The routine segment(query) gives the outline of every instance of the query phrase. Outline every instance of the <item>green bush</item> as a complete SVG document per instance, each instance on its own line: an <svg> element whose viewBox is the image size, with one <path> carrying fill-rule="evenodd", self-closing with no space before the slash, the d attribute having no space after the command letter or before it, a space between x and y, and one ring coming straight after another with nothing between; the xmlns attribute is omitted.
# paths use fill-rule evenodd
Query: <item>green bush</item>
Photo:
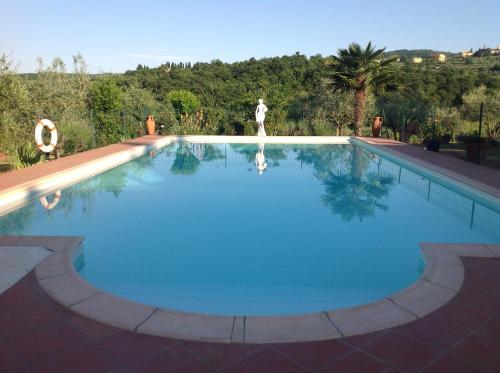
<svg viewBox="0 0 500 373"><path fill-rule="evenodd" d="M314 120L311 125L313 131L313 135L320 136L332 136L336 135L336 130L332 124L324 120Z"/></svg>
<svg viewBox="0 0 500 373"><path fill-rule="evenodd" d="M14 170L24 168L44 161L44 159L41 152L34 146L32 142L29 142L17 147L14 152L11 152L10 156L10 160L11 166Z"/></svg>
<svg viewBox="0 0 500 373"><path fill-rule="evenodd" d="M157 127L161 135L174 134L178 127L179 123L176 117L175 111L173 107L171 101L167 100L160 106L156 114L155 119Z"/></svg>
<svg viewBox="0 0 500 373"><path fill-rule="evenodd" d="M72 154L88 150L94 147L94 136L92 127L87 120L83 119L72 118L67 120L62 120L58 128L60 137L59 140L59 145L61 149L61 155L67 155Z"/></svg>
<svg viewBox="0 0 500 373"><path fill-rule="evenodd" d="M112 113L97 113L93 115L93 121L95 130L96 142L98 146L102 146L119 142L125 139L125 134L122 128L120 121L120 117L118 112Z"/></svg>
<svg viewBox="0 0 500 373"><path fill-rule="evenodd" d="M0 52L0 151L5 153L10 149L23 145L34 137L34 126L31 120L30 92L25 80L18 75L13 67L14 63L8 55Z"/></svg>
<svg viewBox="0 0 500 373"><path fill-rule="evenodd" d="M200 106L200 102L196 96L196 95L189 91L185 90L173 90L168 94L167 98L172 104L179 118L182 116L188 116L194 114Z"/></svg>
<svg viewBox="0 0 500 373"><path fill-rule="evenodd" d="M445 128L444 126L437 123L434 126L431 121L421 126L421 135L424 143L425 142L426 142L433 139L439 139L446 133Z"/></svg>
<svg viewBox="0 0 500 373"><path fill-rule="evenodd" d="M91 112L92 121L94 126L97 144L100 146L115 143L121 141L130 134L124 132L123 124L120 117L120 112L123 102L122 93L115 81L111 78L104 78L94 81L89 91L88 98L89 108Z"/></svg>
<svg viewBox="0 0 500 373"><path fill-rule="evenodd" d="M310 135L311 133L311 126L309 121L303 120L297 120L299 121L291 122L290 125L290 129L291 135L303 136Z"/></svg>

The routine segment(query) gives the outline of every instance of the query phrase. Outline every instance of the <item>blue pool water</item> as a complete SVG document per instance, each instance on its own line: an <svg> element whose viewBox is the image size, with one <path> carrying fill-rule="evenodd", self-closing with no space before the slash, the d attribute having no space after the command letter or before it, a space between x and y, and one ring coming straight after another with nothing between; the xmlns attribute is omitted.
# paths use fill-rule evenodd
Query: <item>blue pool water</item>
<svg viewBox="0 0 500 373"><path fill-rule="evenodd" d="M355 145L266 145L262 152L267 167L260 175L255 162L259 144L197 144L175 143L154 154L145 156L63 190L60 202L51 210L45 210L38 200L0 218L0 234L47 235L76 235L85 237L84 250L76 265L81 275L95 286L116 295L144 303L177 310L228 315L266 315L307 313L362 304L380 299L409 285L419 277L425 267L417 242L500 242L500 210L498 205L485 206L405 168Z"/></svg>

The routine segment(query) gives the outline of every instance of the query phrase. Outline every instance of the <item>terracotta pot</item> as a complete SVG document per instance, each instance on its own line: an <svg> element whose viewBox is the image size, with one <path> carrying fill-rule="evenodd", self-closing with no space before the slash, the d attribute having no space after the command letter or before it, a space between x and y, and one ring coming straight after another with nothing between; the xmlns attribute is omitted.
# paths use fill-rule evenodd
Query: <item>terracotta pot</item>
<svg viewBox="0 0 500 373"><path fill-rule="evenodd" d="M383 118L379 116L377 116L372 119L372 133L373 137L379 137L381 131L383 120Z"/></svg>
<svg viewBox="0 0 500 373"><path fill-rule="evenodd" d="M155 127L155 121L153 117L154 116L148 116L146 121L147 131L148 135L154 135L156 134Z"/></svg>

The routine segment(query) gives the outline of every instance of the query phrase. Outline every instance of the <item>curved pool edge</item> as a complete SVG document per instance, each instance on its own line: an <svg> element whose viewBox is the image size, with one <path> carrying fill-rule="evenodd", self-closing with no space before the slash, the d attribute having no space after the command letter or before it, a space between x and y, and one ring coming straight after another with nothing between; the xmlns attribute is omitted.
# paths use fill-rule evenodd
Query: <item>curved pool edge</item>
<svg viewBox="0 0 500 373"><path fill-rule="evenodd" d="M64 249L56 251L36 266L35 271L37 279L43 290L59 303L77 313L100 322L143 334L179 339L212 342L233 343L274 343L314 341L351 336L373 332L405 324L418 319L436 310L451 300L461 287L464 279L464 269L460 256L483 257L500 257L500 245L480 244L443 244L421 243L420 246L427 264L424 272L420 278L408 287L390 296L378 301L359 306L308 314L285 316L218 316L176 311L146 305L130 301L95 288L81 277L74 268L73 261L81 249L81 241L75 240Z"/></svg>

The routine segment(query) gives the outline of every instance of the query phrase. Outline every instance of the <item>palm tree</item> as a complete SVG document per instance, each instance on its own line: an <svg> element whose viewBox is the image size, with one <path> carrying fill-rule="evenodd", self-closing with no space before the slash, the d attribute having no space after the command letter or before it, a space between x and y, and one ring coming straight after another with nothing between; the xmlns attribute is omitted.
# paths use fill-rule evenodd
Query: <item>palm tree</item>
<svg viewBox="0 0 500 373"><path fill-rule="evenodd" d="M354 133L355 136L360 136L364 118L367 92L368 88L372 87L377 89L387 83L391 78L386 67L397 59L397 56L383 60L383 54L386 48L377 49L369 42L364 50L358 43L351 43L347 49L338 49L338 56L333 56L330 64L334 67L333 76L334 82L340 87L346 89L353 90L355 102L354 109L354 120L355 124Z"/></svg>

